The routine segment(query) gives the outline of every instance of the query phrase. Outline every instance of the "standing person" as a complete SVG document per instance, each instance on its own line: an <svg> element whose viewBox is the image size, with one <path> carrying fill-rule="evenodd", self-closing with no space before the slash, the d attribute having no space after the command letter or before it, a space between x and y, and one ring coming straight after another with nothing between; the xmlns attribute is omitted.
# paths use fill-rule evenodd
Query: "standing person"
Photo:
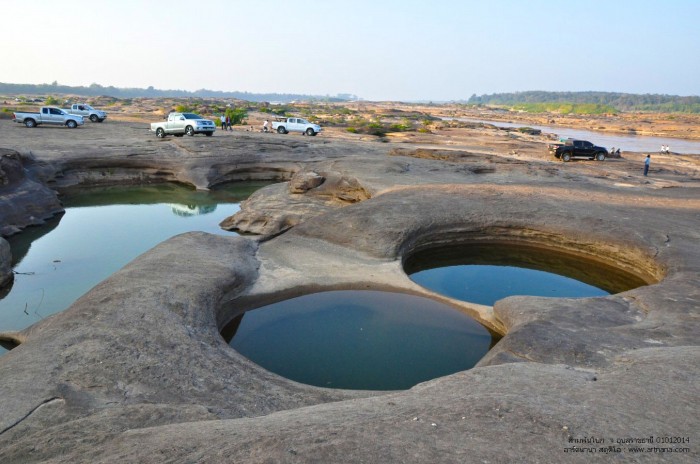
<svg viewBox="0 0 700 464"><path fill-rule="evenodd" d="M227 127L229 131L232 131L231 121L229 115L227 114L225 118L225 122Z"/></svg>
<svg viewBox="0 0 700 464"><path fill-rule="evenodd" d="M263 124L263 132L268 132L268 125L269 123L267 119L266 119Z"/></svg>
<svg viewBox="0 0 700 464"><path fill-rule="evenodd" d="M220 117L221 124L221 128L222 130L226 130L226 118L224 114L223 113Z"/></svg>
<svg viewBox="0 0 700 464"><path fill-rule="evenodd" d="M644 176L647 176L649 170L650 164L650 156L651 155L647 154L644 164Z"/></svg>

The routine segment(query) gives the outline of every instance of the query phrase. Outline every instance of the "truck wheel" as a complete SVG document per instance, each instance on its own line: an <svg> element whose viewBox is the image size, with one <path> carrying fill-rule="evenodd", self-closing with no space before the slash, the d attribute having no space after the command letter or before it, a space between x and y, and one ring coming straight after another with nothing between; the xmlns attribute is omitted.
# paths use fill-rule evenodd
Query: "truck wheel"
<svg viewBox="0 0 700 464"><path fill-rule="evenodd" d="M66 122L66 125L67 127L72 129L77 127L77 123L74 121L72 120L70 120Z"/></svg>
<svg viewBox="0 0 700 464"><path fill-rule="evenodd" d="M24 123L26 127L31 128L36 127L36 123L35 120L31 119L25 119Z"/></svg>
<svg viewBox="0 0 700 464"><path fill-rule="evenodd" d="M159 138L164 138L165 136L165 134L164 129L160 128L159 127L156 131L156 136Z"/></svg>
<svg viewBox="0 0 700 464"><path fill-rule="evenodd" d="M311 128L307 128L306 133L306 135L310 136L314 136L315 134L314 130Z"/></svg>
<svg viewBox="0 0 700 464"><path fill-rule="evenodd" d="M287 133L287 132L283 126L279 126L281 127L278 127L277 131L279 134L283 134Z"/></svg>
<svg viewBox="0 0 700 464"><path fill-rule="evenodd" d="M186 135L190 136L194 136L194 131L192 127L193 126L187 126L185 130Z"/></svg>
<svg viewBox="0 0 700 464"><path fill-rule="evenodd" d="M562 161L567 162L569 162L571 159L571 154L567 152L568 153L563 153L561 156Z"/></svg>
<svg viewBox="0 0 700 464"><path fill-rule="evenodd" d="M606 153L600 152L598 154L597 152L595 159L598 161L604 161L606 157L605 154Z"/></svg>
<svg viewBox="0 0 700 464"><path fill-rule="evenodd" d="M98 119L97 115L93 114L94 115L90 115L89 119L94 123L98 121Z"/></svg>

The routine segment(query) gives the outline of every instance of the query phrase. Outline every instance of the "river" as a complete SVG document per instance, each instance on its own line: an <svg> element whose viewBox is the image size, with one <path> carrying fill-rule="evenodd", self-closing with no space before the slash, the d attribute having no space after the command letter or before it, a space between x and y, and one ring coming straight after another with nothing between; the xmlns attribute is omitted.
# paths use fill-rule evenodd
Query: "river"
<svg viewBox="0 0 700 464"><path fill-rule="evenodd" d="M622 151L647 152L659 152L662 145L669 146L672 153L687 154L700 154L700 141L648 136L612 134L598 131L549 126L532 125L525 123L515 123L463 118L442 118L446 120L452 120L492 124L501 127L530 127L540 130L545 133L556 133L560 139L570 138L587 140L597 145L605 147L609 150L615 147Z"/></svg>

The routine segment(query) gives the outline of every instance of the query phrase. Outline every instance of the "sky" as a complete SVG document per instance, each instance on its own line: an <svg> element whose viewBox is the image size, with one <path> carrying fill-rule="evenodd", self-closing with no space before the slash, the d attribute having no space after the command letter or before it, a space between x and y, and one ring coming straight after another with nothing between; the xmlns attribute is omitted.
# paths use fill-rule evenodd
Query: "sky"
<svg viewBox="0 0 700 464"><path fill-rule="evenodd" d="M600 91L686 95L700 95L700 0L342 0L31 0L0 0L2 35L0 46L0 82L84 86L95 83L105 86L190 90L202 89L264 93L293 93L315 95L353 94L367 101L442 101L465 100L473 95L533 90L560 91Z"/></svg>

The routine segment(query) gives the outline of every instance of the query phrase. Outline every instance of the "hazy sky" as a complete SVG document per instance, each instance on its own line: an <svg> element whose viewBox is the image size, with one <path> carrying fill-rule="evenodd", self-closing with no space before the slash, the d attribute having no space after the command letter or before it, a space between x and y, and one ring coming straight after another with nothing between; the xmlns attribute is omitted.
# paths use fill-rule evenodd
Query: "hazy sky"
<svg viewBox="0 0 700 464"><path fill-rule="evenodd" d="M463 100L474 94L531 90L570 91L592 90L687 95L700 95L700 0L476 0L205 0L0 0L3 21L0 61L0 82L78 85L100 84L104 86L194 90L205 88L212 90L317 94L351 93L368 100Z"/></svg>

